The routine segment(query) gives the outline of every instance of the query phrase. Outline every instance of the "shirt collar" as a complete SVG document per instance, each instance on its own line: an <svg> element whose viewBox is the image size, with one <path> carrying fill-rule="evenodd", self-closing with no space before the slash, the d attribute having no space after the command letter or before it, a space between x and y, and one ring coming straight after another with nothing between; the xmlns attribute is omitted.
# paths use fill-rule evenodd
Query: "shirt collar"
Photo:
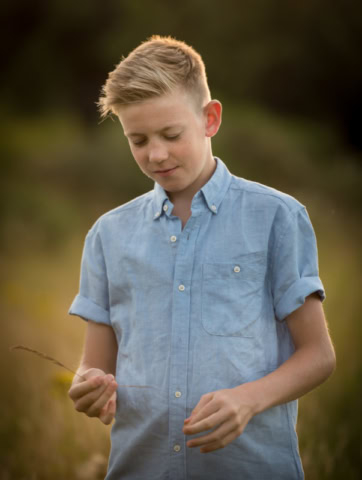
<svg viewBox="0 0 362 480"><path fill-rule="evenodd" d="M213 214L217 214L220 206L230 185L231 179L231 175L225 164L223 163L221 159L214 157L217 164L215 171L210 179L201 189L202 194L207 206ZM162 214L166 212L170 214L172 210L172 205L164 189L156 182L154 188L153 213L153 217L156 221ZM197 193L194 198L196 201Z"/></svg>
<svg viewBox="0 0 362 480"><path fill-rule="evenodd" d="M201 189L203 195L206 203L208 207L212 213L217 214L221 203L224 198L227 191L229 187L231 180L231 175L225 164L219 158L215 157L217 164L216 170L211 178Z"/></svg>
<svg viewBox="0 0 362 480"><path fill-rule="evenodd" d="M154 189L153 210L153 217L155 220L159 218L162 214L164 211L164 206L168 204L168 202L171 206L171 204L165 191L158 183L155 183Z"/></svg>

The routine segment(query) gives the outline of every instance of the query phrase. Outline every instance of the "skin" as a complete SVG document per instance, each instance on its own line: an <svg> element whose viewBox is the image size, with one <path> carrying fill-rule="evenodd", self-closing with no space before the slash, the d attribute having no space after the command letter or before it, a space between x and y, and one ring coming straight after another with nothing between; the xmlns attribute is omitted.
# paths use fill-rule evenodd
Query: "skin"
<svg viewBox="0 0 362 480"><path fill-rule="evenodd" d="M211 137L215 135L220 127L222 107L217 100L207 100L204 105L182 90L176 90L171 94L151 99L141 103L124 106L118 109L117 113L135 159L142 172L164 187L174 205L173 214L178 215L184 227L191 213L190 207L193 196L211 177L216 167L211 148ZM69 394L77 410L91 417L99 417L104 424L112 423L116 408L116 394L117 384L114 378L117 353L117 345L112 327L88 321L83 357L77 373L85 377L85 381L75 375Z"/></svg>
<svg viewBox="0 0 362 480"><path fill-rule="evenodd" d="M224 389L203 395L189 418L185 419L183 431L187 436L200 435L187 441L188 448L199 448L203 454L223 448L240 435L251 418L269 408L299 398L326 380L335 368L335 354L330 338L321 302L317 295L310 295L300 308L287 317L286 321L295 346L295 353L274 372L256 381L247 383L231 389ZM180 90L170 94L119 108L117 113L135 159L142 172L160 184L167 192L174 205L173 214L179 216L184 227L191 213L191 202L194 195L211 177L216 167L211 148L211 137L217 133L221 123L221 103L215 100L209 101L203 106L198 105L191 96ZM82 361L77 373L85 377L84 381L75 376L69 395L78 410L90 416L97 416L105 424L111 423L115 414L117 384L114 379L117 353L117 343L111 327L89 321Z"/></svg>
<svg viewBox="0 0 362 480"><path fill-rule="evenodd" d="M69 395L73 402L76 410L84 413L90 417L97 417L105 424L110 424L114 417L116 409L116 394L117 384L114 378L116 366L116 361L118 348L116 339L112 328L106 325L88 321L83 354L77 373L86 379L85 381L75 375L69 393Z"/></svg>
<svg viewBox="0 0 362 480"><path fill-rule="evenodd" d="M182 90L177 90L173 93L150 99L140 103L122 106L117 111L118 116L129 143L132 154L141 171L163 187L174 205L173 214L180 217L184 226L191 213L190 208L193 197L211 177L216 167L216 163L212 153L210 140L217 132L220 126L222 109L221 104L217 100L207 101L205 105L200 105L193 97Z"/></svg>
<svg viewBox="0 0 362 480"><path fill-rule="evenodd" d="M307 393L325 381L331 374L336 366L335 354L329 334L321 302L317 293L308 297L303 305L287 317L286 321L295 346L295 353L274 372L256 381L246 383L232 389L222 390L203 395L193 411L190 417L185 420L183 431L185 435L203 434L199 437L189 440L186 445L191 448L199 447L202 453L207 453L225 447L243 432L247 424L253 416L270 408L296 399Z"/></svg>

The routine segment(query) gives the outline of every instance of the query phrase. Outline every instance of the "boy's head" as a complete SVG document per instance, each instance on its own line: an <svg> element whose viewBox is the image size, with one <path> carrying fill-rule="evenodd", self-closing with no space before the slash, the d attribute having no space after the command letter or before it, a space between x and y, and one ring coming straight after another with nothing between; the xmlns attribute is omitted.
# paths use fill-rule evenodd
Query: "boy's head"
<svg viewBox="0 0 362 480"><path fill-rule="evenodd" d="M171 93L176 90L183 90L192 96L197 107L201 107L211 99L207 80L204 63L201 57L194 49L183 42L172 38L155 35L140 45L118 64L115 70L111 72L102 90L102 95L99 101L99 107L102 117L106 117L110 113L116 114L119 107L142 102L149 99Z"/></svg>

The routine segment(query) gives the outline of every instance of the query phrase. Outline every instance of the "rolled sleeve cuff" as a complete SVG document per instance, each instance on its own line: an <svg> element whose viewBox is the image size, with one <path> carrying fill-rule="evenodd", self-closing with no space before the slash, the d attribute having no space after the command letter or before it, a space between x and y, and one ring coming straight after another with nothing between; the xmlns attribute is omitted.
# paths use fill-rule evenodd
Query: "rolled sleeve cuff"
<svg viewBox="0 0 362 480"><path fill-rule="evenodd" d="M323 285L319 277L304 277L292 284L288 290L284 294L279 301L275 308L276 317L279 321L283 320L294 311L304 304L306 297L316 292L318 293L322 302L325 298L325 293Z"/></svg>
<svg viewBox="0 0 362 480"><path fill-rule="evenodd" d="M99 323L110 325L109 312L93 302L87 298L77 294L70 308L68 313L71 315L76 315L86 320L90 320Z"/></svg>

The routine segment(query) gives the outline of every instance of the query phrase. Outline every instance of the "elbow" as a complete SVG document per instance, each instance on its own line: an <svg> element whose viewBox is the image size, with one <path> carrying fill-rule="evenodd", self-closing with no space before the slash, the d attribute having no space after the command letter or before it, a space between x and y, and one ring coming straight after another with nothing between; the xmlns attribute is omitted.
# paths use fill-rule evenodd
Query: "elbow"
<svg viewBox="0 0 362 480"><path fill-rule="evenodd" d="M323 381L327 380L334 372L336 368L336 356L335 351L332 345L331 345L327 352L326 351L323 357L323 369L324 377Z"/></svg>
<svg viewBox="0 0 362 480"><path fill-rule="evenodd" d="M331 368L330 375L335 371L337 364L335 351L336 350L332 349L332 358L330 364L331 362Z"/></svg>

